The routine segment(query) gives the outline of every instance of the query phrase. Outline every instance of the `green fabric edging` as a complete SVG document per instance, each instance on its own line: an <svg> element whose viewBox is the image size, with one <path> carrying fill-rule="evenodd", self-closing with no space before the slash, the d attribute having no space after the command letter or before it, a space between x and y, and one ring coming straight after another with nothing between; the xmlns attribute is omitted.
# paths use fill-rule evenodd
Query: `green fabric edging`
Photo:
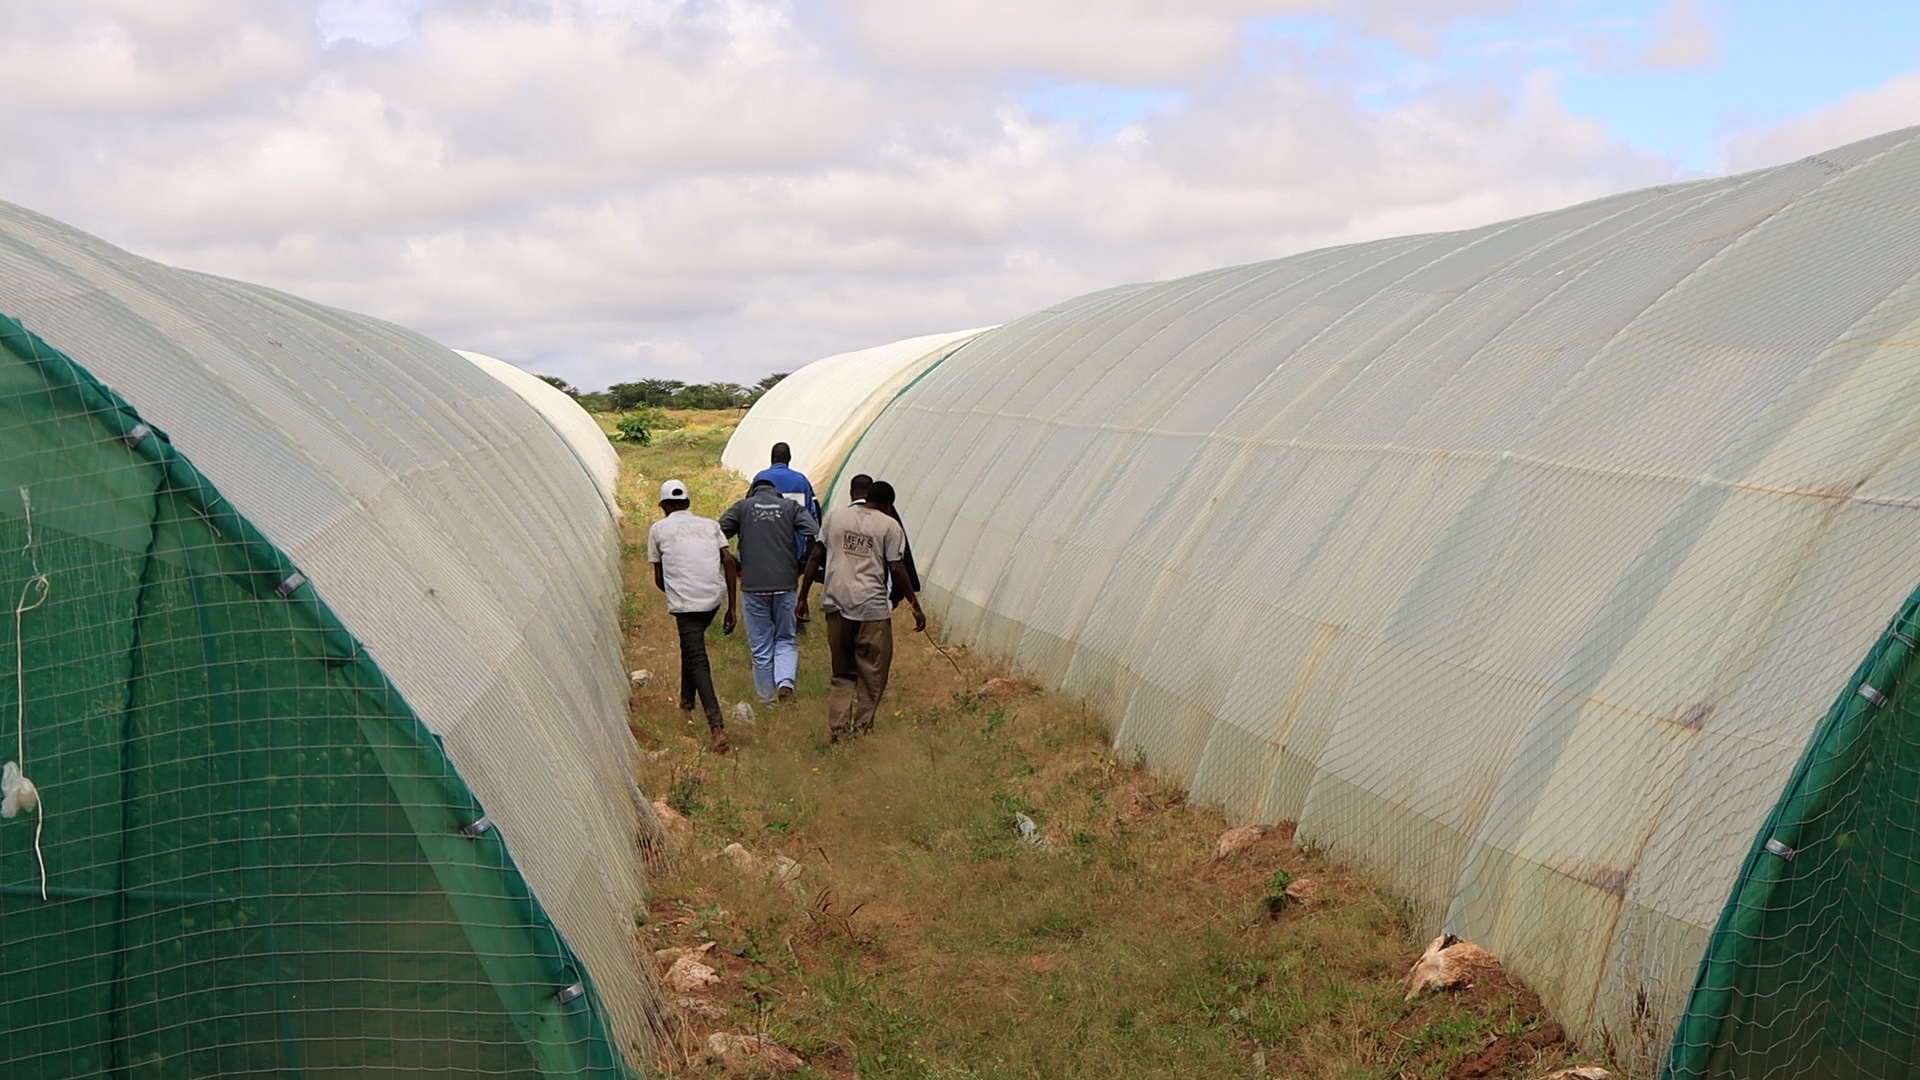
<svg viewBox="0 0 1920 1080"><path fill-rule="evenodd" d="M1920 695L1908 692L1915 641L1920 639L1920 591L1915 591L1854 672L1810 742L1768 820L1755 839L1697 970L1695 985L1662 1073L1663 1080L1762 1077L1903 1077L1911 1074L1920 1045L1920 902L1920 744Z"/></svg>
<svg viewBox="0 0 1920 1080"><path fill-rule="evenodd" d="M0 827L0 1062L35 1076L412 1075L631 1077L592 982L527 886L495 828L471 839L460 832L484 813L433 735L297 568L123 399L13 319L0 314L0 477L34 493L31 547L22 504L0 518L0 574L17 593L37 566L54 582L50 601L22 622L29 774L42 789L44 819L23 814ZM43 902L30 838L43 826L49 886ZM14 758L14 708L0 708L0 760ZM579 981L586 993L564 1004L554 994ZM0 516L14 502L0 486Z"/></svg>
<svg viewBox="0 0 1920 1080"><path fill-rule="evenodd" d="M831 506L832 495L839 490L846 467L857 452L873 422L877 422L894 403L959 351L980 338L991 334L993 330L989 329L950 348L892 395L881 408L842 458L836 467L833 478L824 490L816 492L821 508L822 519Z"/></svg>

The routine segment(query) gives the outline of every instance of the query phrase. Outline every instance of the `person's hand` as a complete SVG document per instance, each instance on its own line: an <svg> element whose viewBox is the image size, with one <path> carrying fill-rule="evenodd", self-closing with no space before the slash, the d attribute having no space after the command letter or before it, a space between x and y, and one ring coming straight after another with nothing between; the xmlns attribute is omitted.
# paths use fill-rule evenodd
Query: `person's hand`
<svg viewBox="0 0 1920 1080"><path fill-rule="evenodd" d="M810 622L810 616L808 603L805 597L801 597L796 600L795 615L795 620L799 623Z"/></svg>
<svg viewBox="0 0 1920 1080"><path fill-rule="evenodd" d="M724 616L723 621L723 634L730 635L734 630L736 626L736 612L733 607L729 607Z"/></svg>
<svg viewBox="0 0 1920 1080"><path fill-rule="evenodd" d="M915 632L925 632L927 625L927 618L925 613L917 599L913 604L913 609L915 624Z"/></svg>

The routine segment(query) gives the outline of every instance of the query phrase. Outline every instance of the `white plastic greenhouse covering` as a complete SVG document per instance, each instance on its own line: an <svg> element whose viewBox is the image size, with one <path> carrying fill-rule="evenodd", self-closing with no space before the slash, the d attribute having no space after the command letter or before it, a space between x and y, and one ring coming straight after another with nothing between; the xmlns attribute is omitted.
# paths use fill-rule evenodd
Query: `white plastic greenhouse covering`
<svg viewBox="0 0 1920 1080"><path fill-rule="evenodd" d="M516 392L542 415L573 451L599 488L610 513L620 517L615 491L618 468L618 456L602 429L572 397L541 379L509 363L487 355L464 350L454 350Z"/></svg>
<svg viewBox="0 0 1920 1080"><path fill-rule="evenodd" d="M499 831L539 902L589 970L624 1052L648 1048L656 992L633 950L633 912L644 903L639 847L658 826L633 785L621 645L617 530L595 480L546 419L513 390L452 351L402 328L259 287L162 266L21 208L0 202L0 308L93 372L161 428L235 507L292 558L434 734Z"/></svg>
<svg viewBox="0 0 1920 1080"><path fill-rule="evenodd" d="M1104 707L1117 742L1243 818L1282 822L1413 898L1424 920L1492 948L1577 1033L1641 1065L1660 1059L1736 872L1826 706L1920 576L1920 148L1916 128L1748 175L1664 186L1465 232L1366 243L1087 296L987 332L903 391L867 430L845 467L888 476L900 490L929 596L952 638L1013 659L1021 672Z"/></svg>
<svg viewBox="0 0 1920 1080"><path fill-rule="evenodd" d="M777 442L787 442L792 452L791 467L809 477L824 502L841 463L872 419L905 387L921 374L984 331L977 329L917 337L825 358L805 365L769 390L738 425L721 455L724 466L747 477L770 465L770 448Z"/></svg>

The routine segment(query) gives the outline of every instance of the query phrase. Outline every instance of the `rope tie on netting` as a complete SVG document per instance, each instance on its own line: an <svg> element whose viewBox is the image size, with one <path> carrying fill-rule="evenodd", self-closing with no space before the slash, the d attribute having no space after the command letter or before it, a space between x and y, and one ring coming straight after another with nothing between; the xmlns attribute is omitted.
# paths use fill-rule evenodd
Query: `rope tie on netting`
<svg viewBox="0 0 1920 1080"><path fill-rule="evenodd" d="M16 758L0 766L0 818L12 819L23 811L35 814L34 849L39 868L42 899L47 900L47 872L41 842L45 814L36 785L25 775L26 751L23 620L24 614L44 604L50 593L50 580L39 568L33 539L31 502L28 489L22 486L19 490L25 519L26 541L23 551L28 557L33 573L23 585L14 613L14 627L17 713L16 719L17 747Z"/></svg>

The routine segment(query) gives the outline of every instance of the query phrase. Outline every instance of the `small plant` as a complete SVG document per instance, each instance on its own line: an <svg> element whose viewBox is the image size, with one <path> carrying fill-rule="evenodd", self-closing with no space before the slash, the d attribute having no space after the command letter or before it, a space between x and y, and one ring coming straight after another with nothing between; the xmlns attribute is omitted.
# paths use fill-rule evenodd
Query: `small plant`
<svg viewBox="0 0 1920 1080"><path fill-rule="evenodd" d="M615 423L616 433L620 439L644 446L652 445L654 432L668 428L667 418L661 409L653 407L643 407L621 415Z"/></svg>
<svg viewBox="0 0 1920 1080"><path fill-rule="evenodd" d="M1284 869L1276 869L1267 880L1261 902L1264 909L1270 917L1277 917L1289 903L1290 898L1286 890L1293 880L1290 873Z"/></svg>
<svg viewBox="0 0 1920 1080"><path fill-rule="evenodd" d="M668 805L681 814L690 818L699 814L704 808L705 804L702 795L704 780L698 773L689 773L684 775L677 775L672 779L666 799Z"/></svg>
<svg viewBox="0 0 1920 1080"><path fill-rule="evenodd" d="M687 932L690 936L713 938L712 928L723 925L722 920L727 913L716 903L695 907L682 902L678 905L684 910L691 909L691 918Z"/></svg>
<svg viewBox="0 0 1920 1080"><path fill-rule="evenodd" d="M615 423L617 438L641 445L651 445L652 439L651 428L645 418L639 415L631 414L622 417Z"/></svg>
<svg viewBox="0 0 1920 1080"><path fill-rule="evenodd" d="M723 796L708 805L700 812L704 821L723 836L733 838L741 836L745 831L744 817L729 797Z"/></svg>

